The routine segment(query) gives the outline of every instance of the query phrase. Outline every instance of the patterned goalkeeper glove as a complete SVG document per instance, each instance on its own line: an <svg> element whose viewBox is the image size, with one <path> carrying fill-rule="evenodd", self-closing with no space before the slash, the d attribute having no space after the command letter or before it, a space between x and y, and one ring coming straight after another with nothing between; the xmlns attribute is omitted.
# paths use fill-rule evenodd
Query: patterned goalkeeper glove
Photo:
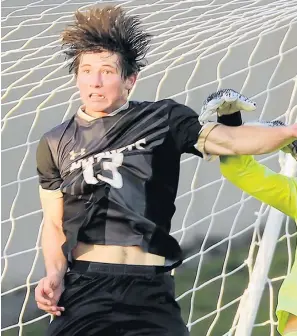
<svg viewBox="0 0 297 336"><path fill-rule="evenodd" d="M228 126L238 126L242 125L241 113L240 110L248 112L256 110L256 103L239 93L234 90L230 89L223 89L209 95L203 104L199 118L200 123L202 124L206 123L211 116L217 115L217 120L218 122ZM244 123L246 125L262 126L273 127L286 126L284 122L278 121L258 121L254 122ZM297 141L295 141L281 149L283 152L291 154L296 161L297 159Z"/></svg>
<svg viewBox="0 0 297 336"><path fill-rule="evenodd" d="M204 125L208 121L211 116L216 115L220 117L226 115L230 115L241 110L247 112L254 111L256 108L256 103L251 100L243 95L231 89L222 89L208 96L206 100L203 103L201 111L199 118L199 122Z"/></svg>

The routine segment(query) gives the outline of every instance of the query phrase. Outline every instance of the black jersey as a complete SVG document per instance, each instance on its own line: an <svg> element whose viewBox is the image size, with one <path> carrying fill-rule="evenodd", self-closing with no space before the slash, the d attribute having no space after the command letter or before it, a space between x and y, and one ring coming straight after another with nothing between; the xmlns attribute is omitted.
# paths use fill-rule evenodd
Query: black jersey
<svg viewBox="0 0 297 336"><path fill-rule="evenodd" d="M112 116L108 116L88 121L82 118L77 114L67 121L51 130L41 138L37 151L37 167L41 189L52 190L60 189L63 193L64 205L63 230L66 236L66 242L63 246L64 254L70 256L78 240L85 243L127 246L140 246L144 251L166 257L166 265L177 265L181 259L181 251L178 243L170 234L171 220L175 210L174 203L178 185L181 154L185 152L203 156L194 146L197 142L201 127L196 113L188 107L171 100L162 100L157 102L130 102L128 108Z"/></svg>

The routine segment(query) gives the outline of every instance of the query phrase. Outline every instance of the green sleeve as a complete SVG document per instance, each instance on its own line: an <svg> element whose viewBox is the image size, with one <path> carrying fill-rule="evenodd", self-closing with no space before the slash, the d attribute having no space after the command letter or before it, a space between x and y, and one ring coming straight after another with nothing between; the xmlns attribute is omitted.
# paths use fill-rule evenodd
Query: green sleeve
<svg viewBox="0 0 297 336"><path fill-rule="evenodd" d="M288 177L284 175L276 173L265 166L257 162L252 156L246 155L242 156L224 156L220 157L220 168L223 176L225 177L235 185L255 198L276 208L292 218L297 219L297 178Z"/></svg>

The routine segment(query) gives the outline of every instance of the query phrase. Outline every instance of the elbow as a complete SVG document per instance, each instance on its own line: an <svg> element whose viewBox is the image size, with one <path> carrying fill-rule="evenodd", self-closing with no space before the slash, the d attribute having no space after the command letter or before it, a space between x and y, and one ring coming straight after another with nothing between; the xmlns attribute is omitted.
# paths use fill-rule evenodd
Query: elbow
<svg viewBox="0 0 297 336"><path fill-rule="evenodd" d="M48 229L58 231L63 231L63 224L62 219L46 217L46 215L43 220L43 225L44 229Z"/></svg>
<svg viewBox="0 0 297 336"><path fill-rule="evenodd" d="M62 221L61 223L56 221L50 220L44 220L43 223L42 235L41 244L44 248L44 246L48 246L48 244L52 244L52 242L56 240L61 242L61 244L65 242L66 241L66 237L63 230Z"/></svg>

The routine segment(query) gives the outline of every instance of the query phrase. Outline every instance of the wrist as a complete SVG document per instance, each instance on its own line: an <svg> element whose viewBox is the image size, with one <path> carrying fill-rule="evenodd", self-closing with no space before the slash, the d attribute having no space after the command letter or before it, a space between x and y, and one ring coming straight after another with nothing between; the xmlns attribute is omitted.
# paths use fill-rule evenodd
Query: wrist
<svg viewBox="0 0 297 336"><path fill-rule="evenodd" d="M227 126L241 126L242 124L241 112L239 111L237 111L232 114L228 115L223 115L219 116L218 114L217 120L218 122Z"/></svg>
<svg viewBox="0 0 297 336"><path fill-rule="evenodd" d="M63 279L67 269L66 265L60 265L60 267L56 267L46 268L46 277L51 277Z"/></svg>
<svg viewBox="0 0 297 336"><path fill-rule="evenodd" d="M63 277L64 273L65 275L66 269L65 267L60 267L58 268L52 268L46 269L46 273L49 275L54 275L58 276L62 275Z"/></svg>
<svg viewBox="0 0 297 336"><path fill-rule="evenodd" d="M65 273L66 272L58 272L50 271L52 272L47 272L46 275L47 278L55 279L59 281L57 282L61 282L63 280Z"/></svg>

